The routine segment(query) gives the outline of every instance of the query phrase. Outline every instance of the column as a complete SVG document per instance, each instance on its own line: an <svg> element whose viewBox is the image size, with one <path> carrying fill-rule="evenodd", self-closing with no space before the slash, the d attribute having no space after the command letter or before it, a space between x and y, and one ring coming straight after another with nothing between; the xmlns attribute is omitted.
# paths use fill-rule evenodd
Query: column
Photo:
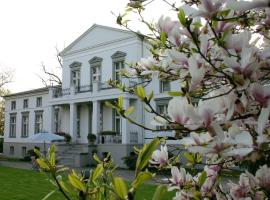
<svg viewBox="0 0 270 200"><path fill-rule="evenodd" d="M48 132L53 133L54 133L54 129L55 131L54 126L54 107L53 106L49 106L48 111L49 120L48 123Z"/></svg>
<svg viewBox="0 0 270 200"><path fill-rule="evenodd" d="M128 120L124 118L121 118L121 126L122 140L122 144L129 144L130 142L130 135L129 131L130 131L128 127ZM124 99L124 103L123 108L126 109L129 107L129 98L124 98L123 101Z"/></svg>
<svg viewBox="0 0 270 200"><path fill-rule="evenodd" d="M97 135L100 131L100 119L101 121L100 114L100 101L95 100L95 101L92 102L92 133Z"/></svg>
<svg viewBox="0 0 270 200"><path fill-rule="evenodd" d="M77 107L75 103L70 103L70 134L72 138L72 143L76 143L77 130L77 126L76 128L77 124L76 122L77 116Z"/></svg>

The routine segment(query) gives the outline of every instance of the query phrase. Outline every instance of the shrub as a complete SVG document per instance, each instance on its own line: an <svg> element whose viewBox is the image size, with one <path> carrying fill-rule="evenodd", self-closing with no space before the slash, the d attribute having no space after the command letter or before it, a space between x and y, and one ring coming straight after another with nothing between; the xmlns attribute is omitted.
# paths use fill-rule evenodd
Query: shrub
<svg viewBox="0 0 270 200"><path fill-rule="evenodd" d="M65 142L68 143L70 143L71 139L71 138L70 134L63 132L60 132L56 133L57 135L62 136L65 138Z"/></svg>
<svg viewBox="0 0 270 200"><path fill-rule="evenodd" d="M89 133L87 137L87 138L89 142L89 143L97 141L96 140L96 135L92 133Z"/></svg>
<svg viewBox="0 0 270 200"><path fill-rule="evenodd" d="M122 158L122 159L128 168L128 169L133 170L135 170L136 166L137 157L138 157L136 153L134 152L130 152L130 155Z"/></svg>

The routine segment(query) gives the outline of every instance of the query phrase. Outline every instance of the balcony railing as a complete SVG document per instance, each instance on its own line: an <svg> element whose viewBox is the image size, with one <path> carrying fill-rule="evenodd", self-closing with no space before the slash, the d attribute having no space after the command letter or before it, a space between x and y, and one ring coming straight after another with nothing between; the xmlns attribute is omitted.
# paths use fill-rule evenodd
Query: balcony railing
<svg viewBox="0 0 270 200"><path fill-rule="evenodd" d="M101 144L117 144L122 143L122 136L120 135L100 135L98 138L98 143Z"/></svg>
<svg viewBox="0 0 270 200"><path fill-rule="evenodd" d="M66 95L70 95L70 89L69 88L63 89L59 87L60 88L55 87L54 89L53 87L53 98L58 98Z"/></svg>
<svg viewBox="0 0 270 200"><path fill-rule="evenodd" d="M75 87L75 93L80 93L89 92L93 90L93 86L91 85L81 85L83 86L79 86Z"/></svg>
<svg viewBox="0 0 270 200"><path fill-rule="evenodd" d="M106 82L100 82L98 83L98 87L100 90L104 90L114 88Z"/></svg>

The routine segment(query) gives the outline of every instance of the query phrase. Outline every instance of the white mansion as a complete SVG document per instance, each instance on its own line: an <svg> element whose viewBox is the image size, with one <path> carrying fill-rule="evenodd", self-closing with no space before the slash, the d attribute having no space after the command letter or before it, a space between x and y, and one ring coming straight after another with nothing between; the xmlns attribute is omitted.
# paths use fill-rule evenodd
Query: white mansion
<svg viewBox="0 0 270 200"><path fill-rule="evenodd" d="M29 136L42 131L46 131L54 133L63 132L70 134L72 138L72 143L84 148L88 142L87 137L88 133L92 133L97 135L97 151L101 153L103 152L110 151L121 159L131 151L134 144L142 144L159 134L146 131L133 124L129 123L126 119L120 118L113 109L106 107L105 102L115 100L121 95L124 97L125 107L134 106L136 111L131 116L138 122L151 126L152 116L144 111L144 105L133 95L113 88L106 84L108 79L120 80L127 85L132 86L137 80L132 80L121 78L119 71L125 67L129 67L125 63L134 63L143 57L147 57L149 53L146 42L135 34L131 32L119 29L98 25L95 24L71 44L60 53L63 62L62 81L62 87L55 87L41 88L9 95L5 97L6 107L5 119L4 154L10 157L23 157L30 148L38 144L31 144L26 140ZM169 99L165 92L171 89L175 90L176 84L171 84L168 82L159 82L158 77L153 77L153 81L147 86L147 91L154 90L155 98L153 105L160 112L165 112ZM108 130L114 130L118 135L107 135L101 138L98 133Z"/></svg>

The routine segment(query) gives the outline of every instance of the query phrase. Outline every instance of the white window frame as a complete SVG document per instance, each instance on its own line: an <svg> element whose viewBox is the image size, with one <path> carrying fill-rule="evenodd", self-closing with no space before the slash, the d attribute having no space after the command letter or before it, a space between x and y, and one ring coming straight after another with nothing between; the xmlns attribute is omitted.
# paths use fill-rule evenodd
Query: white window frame
<svg viewBox="0 0 270 200"><path fill-rule="evenodd" d="M42 97L37 97L36 100L36 107L42 107Z"/></svg>
<svg viewBox="0 0 270 200"><path fill-rule="evenodd" d="M11 101L11 110L15 110L16 108L16 101Z"/></svg>
<svg viewBox="0 0 270 200"><path fill-rule="evenodd" d="M170 83L169 81L160 81L160 93L169 92L171 88ZM166 86L164 85L169 84Z"/></svg>
<svg viewBox="0 0 270 200"><path fill-rule="evenodd" d="M23 102L23 106L24 110L26 108L28 108L28 104L29 100L28 99L24 99Z"/></svg>
<svg viewBox="0 0 270 200"><path fill-rule="evenodd" d="M29 113L23 113L22 116L22 128L21 137L24 138L28 137L29 133Z"/></svg>
<svg viewBox="0 0 270 200"><path fill-rule="evenodd" d="M17 118L16 114L11 114L10 117L10 122L9 137L12 138L16 138L16 124Z"/></svg>
<svg viewBox="0 0 270 200"><path fill-rule="evenodd" d="M113 63L114 77L113 76L114 80L115 80L119 82L121 82L122 79L121 72L125 67L125 63L124 59L122 60L114 61ZM118 70L117 68L118 66Z"/></svg>
<svg viewBox="0 0 270 200"><path fill-rule="evenodd" d="M91 66L91 81L92 83L97 82L101 82L101 63L99 64L95 64ZM95 69L95 73L94 71Z"/></svg>
<svg viewBox="0 0 270 200"><path fill-rule="evenodd" d="M35 134L36 134L42 131L43 129L43 111L39 111L35 113Z"/></svg>

